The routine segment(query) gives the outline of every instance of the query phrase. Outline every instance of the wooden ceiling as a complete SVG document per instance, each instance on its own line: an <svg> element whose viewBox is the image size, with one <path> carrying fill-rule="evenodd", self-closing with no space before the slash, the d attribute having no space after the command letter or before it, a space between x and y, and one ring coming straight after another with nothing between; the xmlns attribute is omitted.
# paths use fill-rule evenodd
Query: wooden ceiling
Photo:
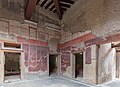
<svg viewBox="0 0 120 87"><path fill-rule="evenodd" d="M26 7L25 10L25 17L26 19L30 19L34 10L35 10L36 5L39 5L44 8L49 10L50 11L54 12L52 13L57 13L58 16L61 21L63 15L66 10L67 12L67 9L71 7L72 4L74 4L74 1L72 0L27 0L27 3L25 7Z"/></svg>

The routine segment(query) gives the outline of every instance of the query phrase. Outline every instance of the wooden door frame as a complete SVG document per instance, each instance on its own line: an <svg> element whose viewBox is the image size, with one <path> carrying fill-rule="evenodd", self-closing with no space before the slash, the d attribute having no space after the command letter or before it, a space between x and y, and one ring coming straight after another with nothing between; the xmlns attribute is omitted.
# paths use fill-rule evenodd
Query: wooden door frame
<svg viewBox="0 0 120 87"><path fill-rule="evenodd" d="M47 54L47 75L50 76L49 67L49 55L56 55L57 57L56 56L57 60L57 75L60 75L61 69L60 65L61 67L61 55L59 54L53 53L49 53L51 54Z"/></svg>
<svg viewBox="0 0 120 87"><path fill-rule="evenodd" d="M12 50L8 49L10 50L0 50L1 53L2 51L3 59L3 70L4 72L5 62L5 55L4 57L5 52L18 53L20 53L21 54L19 59L20 63L20 79L23 80L24 78L24 72L25 74L24 70L25 72L24 61L24 51L20 50L22 51L18 50ZM5 76L3 71L3 81L5 81Z"/></svg>
<svg viewBox="0 0 120 87"><path fill-rule="evenodd" d="M115 60L116 64L116 78L120 78L119 75L119 61L120 61L118 56L117 58L117 51L116 53L116 62ZM119 51L119 53L120 53L120 52Z"/></svg>
<svg viewBox="0 0 120 87"><path fill-rule="evenodd" d="M72 78L76 78L76 71L75 73L76 69L75 71L76 65L76 59L75 54L79 53L83 53L83 75L82 79L84 76L84 53L86 52L82 51L80 52L78 52L72 53L72 58L71 56L72 60L71 58L72 70Z"/></svg>

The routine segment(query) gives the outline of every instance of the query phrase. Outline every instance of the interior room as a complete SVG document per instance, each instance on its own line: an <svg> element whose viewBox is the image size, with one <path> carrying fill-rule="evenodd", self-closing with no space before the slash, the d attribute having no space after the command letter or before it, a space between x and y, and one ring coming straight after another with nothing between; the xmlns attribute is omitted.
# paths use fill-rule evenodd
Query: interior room
<svg viewBox="0 0 120 87"><path fill-rule="evenodd" d="M84 63L83 58L83 53L82 52L80 53L76 53L75 56L75 62L76 60L75 65L75 77L78 78L76 77L81 77L82 79L83 75L83 61Z"/></svg>
<svg viewBox="0 0 120 87"><path fill-rule="evenodd" d="M57 64L57 56L55 55L49 55L49 75L57 75L58 72L57 69L58 71L57 67L58 69Z"/></svg>
<svg viewBox="0 0 120 87"><path fill-rule="evenodd" d="M0 87L61 87L119 87L120 83L120 0L0 0Z"/></svg>
<svg viewBox="0 0 120 87"><path fill-rule="evenodd" d="M4 72L5 80L9 80L10 76L12 78L13 77L17 78L18 76L20 78L21 69L20 68L21 64L20 66L20 53L4 52L6 53L4 53L5 59Z"/></svg>

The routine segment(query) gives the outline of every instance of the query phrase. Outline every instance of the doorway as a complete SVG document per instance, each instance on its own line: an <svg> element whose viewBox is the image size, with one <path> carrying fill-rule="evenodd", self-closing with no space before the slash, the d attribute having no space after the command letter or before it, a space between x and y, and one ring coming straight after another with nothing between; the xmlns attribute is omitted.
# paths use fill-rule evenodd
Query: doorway
<svg viewBox="0 0 120 87"><path fill-rule="evenodd" d="M52 75L57 75L58 73L58 67L56 66L58 66L57 62L58 64L58 60L57 55L54 55L50 54L49 57L49 76Z"/></svg>
<svg viewBox="0 0 120 87"><path fill-rule="evenodd" d="M117 50L116 53L116 78L120 78L120 68L119 70L120 64L120 51Z"/></svg>
<svg viewBox="0 0 120 87"><path fill-rule="evenodd" d="M4 77L5 82L7 80L17 79L20 79L21 74L20 76L21 72L20 65L20 59L21 53L5 52L4 54L5 58L4 70L4 74L5 78Z"/></svg>
<svg viewBox="0 0 120 87"><path fill-rule="evenodd" d="M79 77L83 77L83 52L79 53L76 53L75 56L75 78Z"/></svg>

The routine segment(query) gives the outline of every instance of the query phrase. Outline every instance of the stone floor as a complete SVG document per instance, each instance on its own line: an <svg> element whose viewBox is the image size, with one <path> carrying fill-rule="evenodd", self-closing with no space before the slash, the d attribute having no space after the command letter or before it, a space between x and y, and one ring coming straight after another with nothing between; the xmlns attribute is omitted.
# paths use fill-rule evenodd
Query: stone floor
<svg viewBox="0 0 120 87"><path fill-rule="evenodd" d="M114 80L104 84L101 84L94 87L120 87L120 79L114 79Z"/></svg>
<svg viewBox="0 0 120 87"><path fill-rule="evenodd" d="M8 82L9 80L12 81L16 81L20 80L20 75L14 75L12 76L5 76L5 79L4 77L5 82Z"/></svg>
<svg viewBox="0 0 120 87"><path fill-rule="evenodd" d="M0 87L120 87L120 80L116 79L110 82L103 84L102 84L95 86L90 85L82 82L77 82L79 81L71 80L66 78L55 76L51 76L53 77L45 77L40 79L34 80L26 80L22 81L24 80L19 81L21 80L13 81L15 80L5 82L5 83L0 85Z"/></svg>
<svg viewBox="0 0 120 87"><path fill-rule="evenodd" d="M47 77L42 79L36 80L31 80L19 81L15 81L13 82L9 81L1 85L0 87L91 87L91 85L88 85L84 83L74 81L60 77L54 76L56 77Z"/></svg>

